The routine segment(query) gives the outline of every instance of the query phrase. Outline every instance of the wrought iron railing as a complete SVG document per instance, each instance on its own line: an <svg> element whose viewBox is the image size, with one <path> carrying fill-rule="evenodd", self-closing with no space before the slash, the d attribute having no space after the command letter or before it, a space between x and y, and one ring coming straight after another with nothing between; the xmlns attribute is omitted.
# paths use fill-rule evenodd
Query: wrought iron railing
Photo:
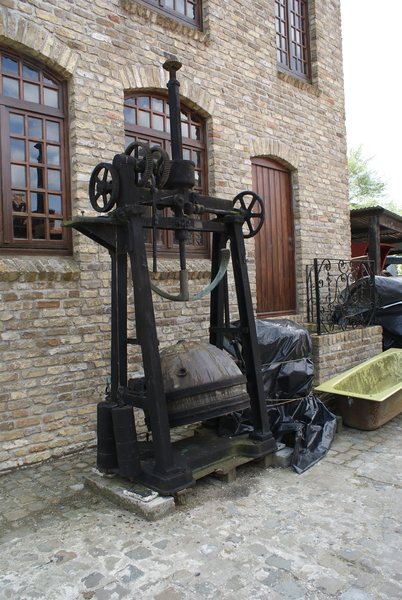
<svg viewBox="0 0 402 600"><path fill-rule="evenodd" d="M341 330L354 329L358 327L366 327L373 323L376 300L374 269L374 261L358 259L351 260L331 259L314 259L314 265L307 265L307 294L308 322L317 324L317 334L331 333Z"/></svg>

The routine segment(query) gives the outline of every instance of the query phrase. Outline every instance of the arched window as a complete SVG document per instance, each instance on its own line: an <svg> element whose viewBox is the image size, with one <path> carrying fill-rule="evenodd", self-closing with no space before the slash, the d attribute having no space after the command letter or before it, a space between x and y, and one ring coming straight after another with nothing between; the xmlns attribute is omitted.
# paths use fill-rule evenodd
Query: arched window
<svg viewBox="0 0 402 600"><path fill-rule="evenodd" d="M143 141L151 145L158 145L165 149L170 156L170 129L169 106L167 97L160 95L141 93L126 95L124 111L125 119L126 146L135 140ZM195 162L195 185L194 190L203 194L207 194L206 155L205 130L203 119L182 104L181 111L181 122L183 145L183 158ZM208 235L195 231L187 244L189 254L195 256L199 255L208 256ZM159 231L158 245L161 251L170 254L177 251L177 246L172 231ZM149 234L148 242L152 241Z"/></svg>
<svg viewBox="0 0 402 600"><path fill-rule="evenodd" d="M39 64L10 50L0 48L0 110L2 198L0 209L1 224L0 247L4 253L9 250L31 254L36 253L50 253L69 254L69 232L61 227L61 222L68 216L67 161L65 126L66 119L64 82L53 73Z"/></svg>

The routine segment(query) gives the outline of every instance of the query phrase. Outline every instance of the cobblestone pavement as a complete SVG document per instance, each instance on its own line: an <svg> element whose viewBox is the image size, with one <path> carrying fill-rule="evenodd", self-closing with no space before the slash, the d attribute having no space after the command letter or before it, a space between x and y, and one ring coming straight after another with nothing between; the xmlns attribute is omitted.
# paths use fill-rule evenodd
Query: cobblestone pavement
<svg viewBox="0 0 402 600"><path fill-rule="evenodd" d="M187 497L187 505L177 507L176 513L152 524L97 497L83 486L83 476L94 467L95 452L73 456L1 476L0 600L114 600L134 598L144 600L199 600L216 598L222 600L322 600L394 600L402 598L402 415L376 431L366 432L348 429L337 435L327 457L304 474L298 475L291 469L260 469L254 463L239 468L237 481L227 484L210 476L201 480Z"/></svg>

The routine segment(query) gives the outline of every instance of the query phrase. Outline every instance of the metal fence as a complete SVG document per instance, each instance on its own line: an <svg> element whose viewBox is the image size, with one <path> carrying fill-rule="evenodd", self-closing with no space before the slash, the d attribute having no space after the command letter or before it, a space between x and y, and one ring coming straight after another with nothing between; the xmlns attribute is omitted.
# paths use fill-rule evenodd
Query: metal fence
<svg viewBox="0 0 402 600"><path fill-rule="evenodd" d="M376 299L375 289L374 262L360 259L354 260L330 259L314 259L314 265L307 265L307 287L308 321L317 325L317 334L332 333L337 331L365 327L373 324Z"/></svg>

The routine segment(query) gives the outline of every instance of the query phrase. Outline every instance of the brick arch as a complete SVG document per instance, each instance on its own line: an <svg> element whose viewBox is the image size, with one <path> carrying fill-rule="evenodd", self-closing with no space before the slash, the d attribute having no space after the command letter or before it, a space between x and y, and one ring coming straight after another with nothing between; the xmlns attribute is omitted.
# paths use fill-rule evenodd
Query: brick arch
<svg viewBox="0 0 402 600"><path fill-rule="evenodd" d="M120 76L124 89L132 91L140 90L159 91L167 91L168 74L161 65L159 68L148 66L143 67L134 65L120 70ZM206 90L201 89L192 81L184 76L182 76L179 70L180 88L180 96L182 101L190 108L197 111L200 115L206 118L210 117L213 113L215 101ZM192 99L197 97L197 103Z"/></svg>
<svg viewBox="0 0 402 600"><path fill-rule="evenodd" d="M0 43L39 61L48 66L61 75L67 77L72 74L79 59L79 54L55 36L48 32L46 29L27 19L22 14L13 14L6 8L0 8Z"/></svg>
<svg viewBox="0 0 402 600"><path fill-rule="evenodd" d="M296 170L298 168L299 160L299 156L297 152L295 152L293 148L280 141L264 138L259 138L251 141L250 156L271 158L279 162L292 171Z"/></svg>

